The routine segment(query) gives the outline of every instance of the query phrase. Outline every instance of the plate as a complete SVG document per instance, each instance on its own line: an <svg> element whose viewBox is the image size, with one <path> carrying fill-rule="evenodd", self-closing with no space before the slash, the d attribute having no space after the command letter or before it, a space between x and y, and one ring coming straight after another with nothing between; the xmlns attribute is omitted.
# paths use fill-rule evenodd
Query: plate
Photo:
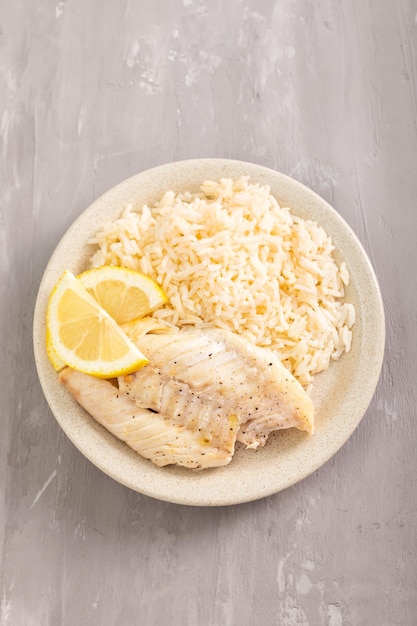
<svg viewBox="0 0 417 626"><path fill-rule="evenodd" d="M34 351L39 378L48 403L59 424L81 453L105 473L129 488L155 498L181 504L201 506L229 505L255 500L283 490L314 472L336 453L356 429L372 398L379 376L383 358L385 333L383 306L375 274L364 250L352 230L331 206L305 186L283 174L255 164L224 159L196 159L162 165L129 178L107 192L86 209L67 231L54 252L46 269L39 289L34 316ZM336 261L345 260L351 277L346 298L356 306L357 321L354 328L352 350L338 361L332 363L327 371L316 376L312 394L316 416L316 432L312 437L294 429L273 433L264 448L254 451L239 446L230 465L199 472L176 467L158 468L111 435L81 408L58 382L57 375L49 363L44 346L46 310L48 295L62 272L67 269L76 274L84 270L94 250L87 242L96 232L101 223L116 219L130 202L136 205L155 202L167 189L196 191L203 180L224 177L237 178L242 175L249 175L253 181L269 185L272 193L282 206L289 206L296 215L314 220L323 226L336 245Z"/></svg>

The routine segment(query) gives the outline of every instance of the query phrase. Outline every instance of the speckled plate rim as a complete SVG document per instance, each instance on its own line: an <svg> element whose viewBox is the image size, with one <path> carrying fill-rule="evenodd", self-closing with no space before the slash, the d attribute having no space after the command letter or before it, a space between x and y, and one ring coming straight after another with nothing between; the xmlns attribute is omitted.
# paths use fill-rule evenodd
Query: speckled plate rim
<svg viewBox="0 0 417 626"><path fill-rule="evenodd" d="M298 482L318 469L340 449L358 426L373 396L379 377L384 354L385 328L383 305L378 283L370 262L359 240L341 216L317 194L288 176L257 164L227 159L194 159L165 164L140 173L118 184L96 200L79 216L61 239L46 268L40 285L34 313L33 335L36 366L43 391L54 416L66 434L83 455L104 472L122 484L142 494L174 503L197 506L215 506L236 504L255 500L278 492ZM245 450L239 445L230 466L199 472L176 467L158 468L142 458L96 423L69 395L58 383L57 376L48 361L45 349L45 314L48 295L64 268L77 273L83 270L94 249L87 242L101 223L116 219L128 203L138 206L154 202L166 190L195 190L204 179L226 177L236 178L248 174L253 181L268 185L282 206L288 206L298 215L319 222L332 237L336 247L335 258L345 260L351 277L346 298L355 304L357 315L352 350L316 378L312 396L316 409L316 433L311 436L292 430L274 433L264 448L257 451Z"/></svg>

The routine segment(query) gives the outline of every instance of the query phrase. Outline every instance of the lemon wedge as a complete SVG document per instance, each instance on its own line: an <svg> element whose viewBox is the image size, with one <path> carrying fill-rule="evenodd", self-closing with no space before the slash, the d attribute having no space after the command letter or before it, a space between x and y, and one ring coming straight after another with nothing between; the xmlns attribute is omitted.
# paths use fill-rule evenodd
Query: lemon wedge
<svg viewBox="0 0 417 626"><path fill-rule="evenodd" d="M78 279L89 293L95 298L100 305L119 325L147 315L168 301L167 298L157 283L147 276L137 271L122 267L114 266L103 266L95 269L88 270L77 276Z"/></svg>
<svg viewBox="0 0 417 626"><path fill-rule="evenodd" d="M136 371L148 362L146 358L112 318L87 291L79 280L66 269L50 294L47 308L46 327L46 346L48 355L55 369L60 368L63 363L79 371L102 378L110 378Z"/></svg>

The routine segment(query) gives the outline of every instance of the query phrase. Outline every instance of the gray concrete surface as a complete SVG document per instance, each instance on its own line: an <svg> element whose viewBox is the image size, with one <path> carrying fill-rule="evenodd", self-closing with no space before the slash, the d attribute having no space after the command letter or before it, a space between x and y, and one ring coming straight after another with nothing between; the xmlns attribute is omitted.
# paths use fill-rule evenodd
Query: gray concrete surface
<svg viewBox="0 0 417 626"><path fill-rule="evenodd" d="M1 624L5 626L106 625L240 625L413 626L417 624L417 542L416 287L417 109L416 76L417 1L413 0L230 0L118 0L0 1L0 172L1 406L0 467ZM204 155L255 161L291 175L317 191L341 213L363 242L379 278L387 315L387 356L376 394L359 428L335 457L312 476L280 494L253 503L217 509L189 508L156 501L122 487L90 464L64 436L48 408L39 385L32 352L32 314L43 269L62 234L95 197L119 181L152 165Z"/></svg>

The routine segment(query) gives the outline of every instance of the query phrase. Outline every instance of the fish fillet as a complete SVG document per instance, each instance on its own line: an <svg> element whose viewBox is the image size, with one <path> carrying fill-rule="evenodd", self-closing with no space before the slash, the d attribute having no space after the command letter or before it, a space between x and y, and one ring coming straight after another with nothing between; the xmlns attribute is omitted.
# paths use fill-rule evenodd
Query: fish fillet
<svg viewBox="0 0 417 626"><path fill-rule="evenodd" d="M70 368L66 368L59 375L60 382L66 386L76 400L86 411L115 436L122 440L142 456L159 466L173 464L196 469L221 466L229 463L233 455L236 436L239 423L235 416L230 417L221 447L216 447L200 432L184 428L169 417L140 407L125 394L121 393L111 382L78 372Z"/></svg>
<svg viewBox="0 0 417 626"><path fill-rule="evenodd" d="M240 423L237 439L248 447L253 448L264 445L270 433L275 430L294 427L312 433L314 421L314 409L310 398L299 383L282 364L274 352L254 345L232 332L215 328L172 330L142 333L140 329L145 322L140 320L123 326L124 330L150 360L149 364L137 372L119 379L120 390L128 394L139 405L174 416L177 422L190 429L210 430L210 435L214 441L220 441L223 436L223 423L226 416L232 413L238 415Z"/></svg>

